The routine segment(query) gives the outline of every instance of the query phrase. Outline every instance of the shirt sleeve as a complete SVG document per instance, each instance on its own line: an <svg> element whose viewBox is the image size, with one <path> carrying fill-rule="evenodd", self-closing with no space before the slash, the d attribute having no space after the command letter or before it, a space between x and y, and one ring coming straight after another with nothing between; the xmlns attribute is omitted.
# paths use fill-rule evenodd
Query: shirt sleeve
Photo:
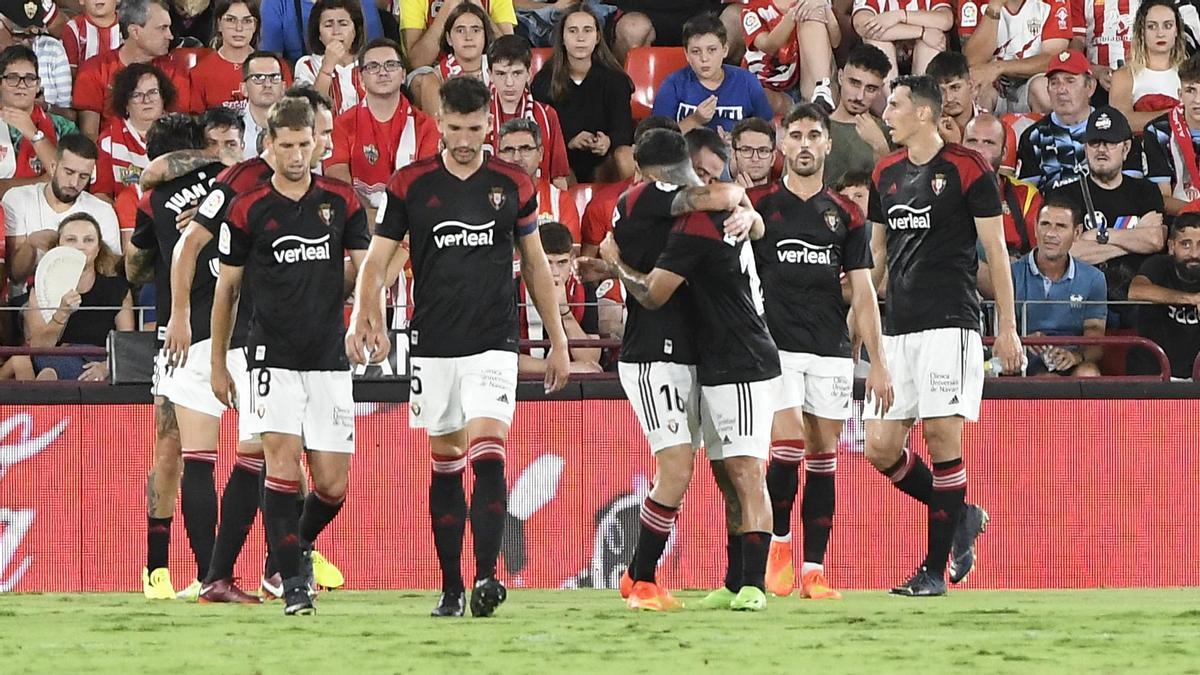
<svg viewBox="0 0 1200 675"><path fill-rule="evenodd" d="M294 79L295 84L306 85L314 85L321 63L322 57L317 55L305 55L296 62Z"/></svg>
<svg viewBox="0 0 1200 675"><path fill-rule="evenodd" d="M229 205L234 195L229 185L223 182L215 182L206 198L201 202L194 219L198 223L214 236L219 236L221 225L225 219Z"/></svg>
<svg viewBox="0 0 1200 675"><path fill-rule="evenodd" d="M1156 211L1161 214L1165 214L1165 207L1164 198L1158 186L1147 181L1139 181L1145 204L1139 216L1151 211Z"/></svg>
<svg viewBox="0 0 1200 675"><path fill-rule="evenodd" d="M375 234L393 240L402 241L409 232L409 220L407 212L407 185L408 179L406 174L398 172L391 179L383 196L383 201L377 212Z"/></svg>
<svg viewBox="0 0 1200 675"><path fill-rule="evenodd" d="M886 223L885 219L880 196L877 188L878 174L871 179L869 187L868 206L867 219L872 222L879 223Z"/></svg>
<svg viewBox="0 0 1200 675"><path fill-rule="evenodd" d="M549 128L547 143L551 146L549 158L549 178L567 177L572 173L568 158L566 146L558 116L554 108L546 106L547 119Z"/></svg>
<svg viewBox="0 0 1200 675"><path fill-rule="evenodd" d="M867 11L878 15L882 10L878 0L854 0L852 7L851 16L861 11Z"/></svg>
<svg viewBox="0 0 1200 675"><path fill-rule="evenodd" d="M1043 42L1047 40L1058 39L1070 40L1074 35L1070 13L1070 8L1067 0L1049 0L1050 10L1044 23L1041 38Z"/></svg>
<svg viewBox="0 0 1200 675"><path fill-rule="evenodd" d="M558 211L559 217L559 221L568 228L571 233L573 240L578 244L581 240L581 225L580 218L575 200L572 194L567 191L562 191L559 197Z"/></svg>
<svg viewBox="0 0 1200 675"><path fill-rule="evenodd" d="M38 70L41 78L44 98L48 104L68 109L72 102L73 79L69 61L62 43L50 37L42 36L37 39Z"/></svg>
<svg viewBox="0 0 1200 675"><path fill-rule="evenodd" d="M241 267L245 265L249 255L251 241L248 217L249 202L239 199L230 206L226 222L221 223L218 238L218 250L220 263L227 265Z"/></svg>
<svg viewBox="0 0 1200 675"><path fill-rule="evenodd" d="M21 192L16 190L8 190L0 201L0 205L2 205L6 227L6 237L25 236L29 235L22 216L23 212L21 206L17 201L17 196Z"/></svg>
<svg viewBox="0 0 1200 675"><path fill-rule="evenodd" d="M159 242L155 232L153 212L150 200L150 193L144 193L137 206L134 230L130 240L132 244L142 251L157 251Z"/></svg>
<svg viewBox="0 0 1200 675"><path fill-rule="evenodd" d="M759 8L757 3L753 3L748 6L744 6L741 10L742 29L743 31L745 44L748 49L755 49L754 43L758 36L771 30L764 23L758 13Z"/></svg>
<svg viewBox="0 0 1200 675"><path fill-rule="evenodd" d="M371 237L366 218L366 211L362 207L357 195L351 193L348 197L348 209L347 218L343 234L343 249L348 250L366 250L369 246Z"/></svg>
<svg viewBox="0 0 1200 675"><path fill-rule="evenodd" d="M1146 277L1150 282L1165 287L1169 269L1170 261L1169 256L1163 255L1155 255L1149 257L1143 262L1136 275Z"/></svg>
<svg viewBox="0 0 1200 675"><path fill-rule="evenodd" d="M616 90L611 96L607 96L605 100L605 107L607 122L607 133L610 137L612 148L632 145L633 135L633 124L631 106L631 99L633 90L627 77L623 72L608 72L606 76L610 79L611 87Z"/></svg>
<svg viewBox="0 0 1200 675"><path fill-rule="evenodd" d="M678 120L679 97L678 90L678 84L681 79L681 71L677 71L667 77L656 93L652 111L654 115L667 117L674 120Z"/></svg>
<svg viewBox="0 0 1200 675"><path fill-rule="evenodd" d="M86 66L81 67L76 80L73 93L73 107L78 110L99 113L103 113L105 101L105 85L100 80L100 73L98 68L90 68Z"/></svg>
<svg viewBox="0 0 1200 675"><path fill-rule="evenodd" d="M1143 145L1146 162L1146 178L1156 183L1172 183L1175 178L1168 147L1170 142L1170 136L1162 137L1153 121L1145 126L1143 137Z"/></svg>
<svg viewBox="0 0 1200 675"><path fill-rule="evenodd" d="M613 208L605 208L609 200L598 198L594 192L593 197L585 208L581 222L581 244L592 245L599 245L611 228L614 212Z"/></svg>
<svg viewBox="0 0 1200 675"><path fill-rule="evenodd" d="M689 222L695 219L711 220L711 215L706 212L690 214L679 222L669 235L667 243L655 266L686 278L702 267L714 248L726 245L718 240L703 237L686 232Z"/></svg>
<svg viewBox="0 0 1200 675"><path fill-rule="evenodd" d="M528 176L522 174L516 178L517 193L519 206L515 228L516 236L521 237L536 234L538 227L537 219L538 207L538 197L537 192Z"/></svg>
<svg viewBox="0 0 1200 675"><path fill-rule="evenodd" d="M1039 186L1044 178L1040 171L1040 164L1037 151L1033 141L1033 135L1038 128L1036 124L1027 128L1019 140L1017 158L1019 178Z"/></svg>
<svg viewBox="0 0 1200 675"><path fill-rule="evenodd" d="M50 117L55 129L56 136L60 138L68 134L79 133L79 130L75 122L59 115L51 113Z"/></svg>
<svg viewBox="0 0 1200 675"><path fill-rule="evenodd" d="M1084 319L1107 319L1108 312L1106 302L1108 298L1107 289L1107 282L1104 274L1092 266L1089 270L1091 279L1087 299L1088 303L1084 305Z"/></svg>
<svg viewBox="0 0 1200 675"><path fill-rule="evenodd" d="M1074 36L1083 38L1085 37L1087 25L1085 13L1085 7L1092 7L1092 2L1085 0L1070 0L1070 5L1072 28Z"/></svg>
<svg viewBox="0 0 1200 675"><path fill-rule="evenodd" d="M972 182L967 186L964 195L971 215L976 218L982 218L993 217L1002 215L1003 211L999 190L995 174L989 170L976 176Z"/></svg>
<svg viewBox="0 0 1200 675"><path fill-rule="evenodd" d="M489 6L489 13L493 22L497 24L502 24L506 23L515 26L517 21L513 0L492 0Z"/></svg>
<svg viewBox="0 0 1200 675"><path fill-rule="evenodd" d="M91 187L91 193L113 196L115 192L115 180L111 153L102 149L98 153L96 165L96 175ZM111 137L102 136L97 146L103 146L106 139L111 143Z"/></svg>
<svg viewBox="0 0 1200 675"><path fill-rule="evenodd" d="M928 5L928 11L935 11L945 9L953 12L953 6L950 0L929 0Z"/></svg>
<svg viewBox="0 0 1200 675"><path fill-rule="evenodd" d="M71 67L76 68L79 66L80 56L80 45L71 24L63 28L61 39L66 56Z"/></svg>
<svg viewBox="0 0 1200 675"><path fill-rule="evenodd" d="M870 269L874 266L870 244L871 236L871 226L856 207L848 210L843 208L843 217L847 219L848 231L843 245L842 264L843 270Z"/></svg>
<svg viewBox="0 0 1200 675"><path fill-rule="evenodd" d="M412 29L423 30L427 28L427 22L429 10L429 0L400 0L400 25L402 30Z"/></svg>
<svg viewBox="0 0 1200 675"><path fill-rule="evenodd" d="M100 225L102 241L118 256L123 255L123 250L120 232L120 226L115 211L111 205L97 198L92 198L87 205L85 210L94 216Z"/></svg>

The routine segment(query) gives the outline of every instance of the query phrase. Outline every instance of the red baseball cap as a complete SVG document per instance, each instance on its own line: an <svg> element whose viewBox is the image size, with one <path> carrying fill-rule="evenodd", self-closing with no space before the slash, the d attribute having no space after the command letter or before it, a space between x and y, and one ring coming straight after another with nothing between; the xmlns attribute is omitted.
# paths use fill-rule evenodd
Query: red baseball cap
<svg viewBox="0 0 1200 675"><path fill-rule="evenodd" d="M1086 56L1078 50L1069 49L1063 51L1056 57L1051 60L1046 70L1046 75L1049 76L1056 72L1065 72L1078 75L1087 74L1091 72L1091 66Z"/></svg>

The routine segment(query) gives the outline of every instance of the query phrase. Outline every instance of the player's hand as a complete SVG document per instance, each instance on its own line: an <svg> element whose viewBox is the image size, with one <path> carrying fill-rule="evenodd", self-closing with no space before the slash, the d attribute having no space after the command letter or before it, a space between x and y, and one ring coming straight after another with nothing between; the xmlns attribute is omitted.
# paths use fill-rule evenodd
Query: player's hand
<svg viewBox="0 0 1200 675"><path fill-rule="evenodd" d="M79 381L102 382L106 380L109 372L107 363L103 361L88 362L84 364L82 372L77 379Z"/></svg>
<svg viewBox="0 0 1200 675"><path fill-rule="evenodd" d="M894 392L889 370L884 365L877 363L871 363L866 380L866 400L872 405L876 415L881 415L889 410L894 401Z"/></svg>
<svg viewBox="0 0 1200 675"><path fill-rule="evenodd" d="M572 138L567 144L568 149L577 150L592 150L595 139L595 135L588 131L581 131Z"/></svg>
<svg viewBox="0 0 1200 675"><path fill-rule="evenodd" d="M1001 330L996 337L993 349L994 356L999 357L1005 373L1019 373L1023 368L1022 360L1023 356L1021 342L1014 327Z"/></svg>
<svg viewBox="0 0 1200 675"><path fill-rule="evenodd" d="M212 363L211 381L211 387L214 394L219 401L228 408L235 408L237 401L237 393L235 385L224 362L218 363Z"/></svg>
<svg viewBox="0 0 1200 675"><path fill-rule="evenodd" d="M576 275L585 283L598 283L604 280L613 278L615 276L610 265L602 259L581 256L576 258L574 262Z"/></svg>
<svg viewBox="0 0 1200 675"><path fill-rule="evenodd" d="M194 218L198 209L198 203L193 201L192 205L187 208L182 210L176 217L176 225L177 231L183 232Z"/></svg>
<svg viewBox="0 0 1200 675"><path fill-rule="evenodd" d="M724 232L726 239L732 238L736 241L742 241L747 237L750 231L757 220L757 212L738 205L725 220L724 225Z"/></svg>
<svg viewBox="0 0 1200 675"><path fill-rule="evenodd" d="M390 352L390 341L381 325L376 325L365 318L352 316L351 327L346 333L345 342L346 353L350 361L357 365L365 365L382 362Z"/></svg>
<svg viewBox="0 0 1200 675"><path fill-rule="evenodd" d="M693 114L705 124L709 123L712 120L716 113L718 103L718 99L716 95L711 95L699 104Z"/></svg>
<svg viewBox="0 0 1200 675"><path fill-rule="evenodd" d="M169 368L181 368L186 364L191 338L189 321L180 320L177 316L172 316L166 327L164 335L164 342L162 350Z"/></svg>
<svg viewBox="0 0 1200 675"><path fill-rule="evenodd" d="M609 232L599 246L599 251L602 259L611 265L615 266L620 260L620 249L615 240L612 233Z"/></svg>
<svg viewBox="0 0 1200 675"><path fill-rule="evenodd" d="M561 348L551 347L546 360L546 371L544 379L544 390L547 394L556 392L564 388L569 381L570 363L569 350L565 345Z"/></svg>

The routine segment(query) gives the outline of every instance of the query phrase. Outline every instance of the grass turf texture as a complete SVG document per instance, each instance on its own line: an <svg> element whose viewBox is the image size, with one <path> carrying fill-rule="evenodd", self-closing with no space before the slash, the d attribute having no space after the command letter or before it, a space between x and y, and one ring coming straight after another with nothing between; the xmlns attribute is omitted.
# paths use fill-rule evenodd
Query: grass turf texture
<svg viewBox="0 0 1200 675"><path fill-rule="evenodd" d="M334 592L321 595L316 617L284 617L279 601L262 606L191 605L173 601L146 602L139 594L0 594L0 672L32 672L317 673L448 672L473 675L496 672L587 673L786 672L957 672L1200 673L1200 589L1065 591L957 591L942 599L893 598L879 592L851 592L839 603L770 598L766 613L750 614L692 609L668 615L627 611L614 591L534 591L517 589L492 619L433 619L427 616L437 596L429 592ZM680 592L681 599L695 601L701 593Z"/></svg>

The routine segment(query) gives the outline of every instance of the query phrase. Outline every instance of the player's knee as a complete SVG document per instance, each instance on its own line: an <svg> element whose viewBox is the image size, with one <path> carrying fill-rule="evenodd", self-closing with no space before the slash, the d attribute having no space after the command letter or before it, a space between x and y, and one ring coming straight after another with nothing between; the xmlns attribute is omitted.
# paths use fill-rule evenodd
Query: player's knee
<svg viewBox="0 0 1200 675"><path fill-rule="evenodd" d="M725 459L726 470L728 471L730 480L739 495L754 494L765 489L765 474L762 461L755 457L744 456Z"/></svg>
<svg viewBox="0 0 1200 675"><path fill-rule="evenodd" d="M616 38L628 48L648 46L652 43L655 37L654 27L648 16L639 12L630 12L623 15L615 26Z"/></svg>
<svg viewBox="0 0 1200 675"><path fill-rule="evenodd" d="M478 462L491 460L503 462L506 456L505 442L503 438L492 436L480 436L472 439L467 454L468 462L475 466Z"/></svg>
<svg viewBox="0 0 1200 675"><path fill-rule="evenodd" d="M1101 374L1099 367L1093 363L1081 363L1072 371L1072 375L1076 377L1099 377Z"/></svg>
<svg viewBox="0 0 1200 675"><path fill-rule="evenodd" d="M349 483L348 473L340 475L313 477L313 494L322 501L331 505L337 505L344 501L348 491Z"/></svg>
<svg viewBox="0 0 1200 675"><path fill-rule="evenodd" d="M887 443L881 438L872 438L868 436L864 448L864 455L877 470L882 472L892 467L903 452L903 445L898 447L893 444Z"/></svg>

